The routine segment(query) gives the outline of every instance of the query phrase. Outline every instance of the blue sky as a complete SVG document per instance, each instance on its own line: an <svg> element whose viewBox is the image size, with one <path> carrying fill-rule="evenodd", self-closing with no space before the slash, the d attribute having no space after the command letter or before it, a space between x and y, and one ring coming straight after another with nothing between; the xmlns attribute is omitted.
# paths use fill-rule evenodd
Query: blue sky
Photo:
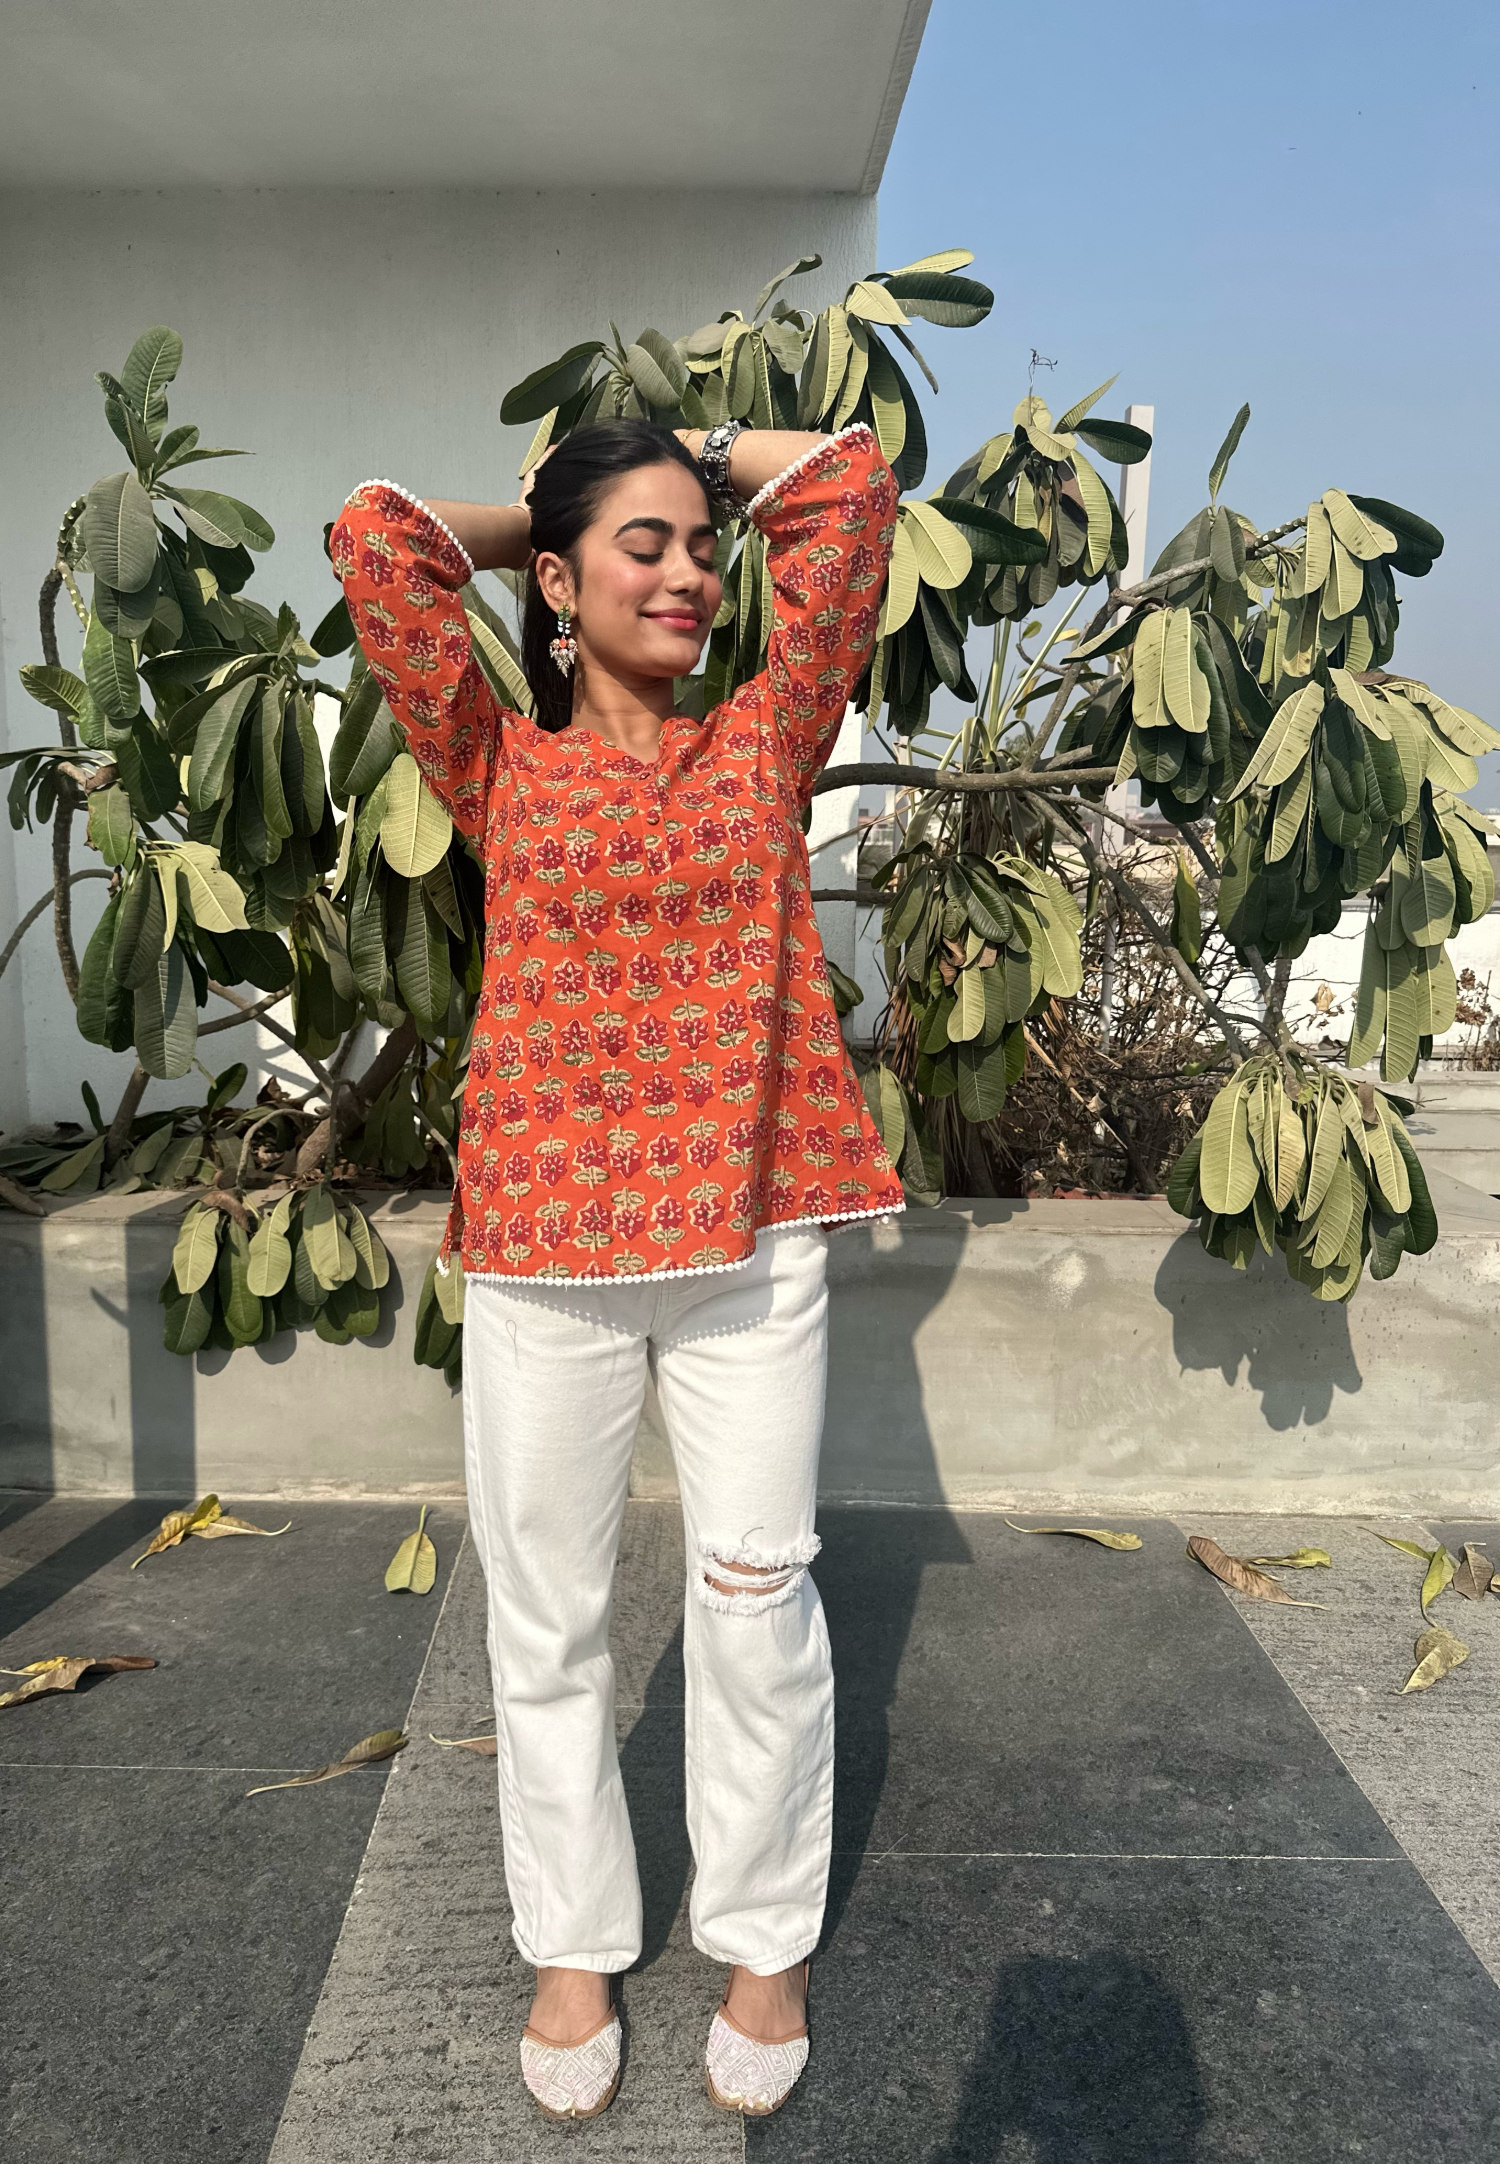
<svg viewBox="0 0 1500 2164"><path fill-rule="evenodd" d="M962 333L921 325L919 339L943 389L926 403L932 450L927 489L1008 417L1025 388L1032 347L1059 363L1037 379L1054 412L1118 369L1120 379L1098 410L1117 416L1134 400L1156 406L1149 549L1151 555L1206 499L1206 468L1242 400L1253 410L1224 495L1264 527L1290 516L1331 484L1404 504L1440 526L1448 548L1426 581L1398 580L1404 603L1396 663L1500 726L1497 303L1500 292L1497 78L1500 8L1472 0L1315 0L1246 9L1212 0L1149 0L1128 10L1088 0L1032 17L994 0L935 0L880 191L880 255L886 269L941 247L967 245L997 302L986 324ZM1486 761L1477 800L1500 805L1500 753Z"/></svg>

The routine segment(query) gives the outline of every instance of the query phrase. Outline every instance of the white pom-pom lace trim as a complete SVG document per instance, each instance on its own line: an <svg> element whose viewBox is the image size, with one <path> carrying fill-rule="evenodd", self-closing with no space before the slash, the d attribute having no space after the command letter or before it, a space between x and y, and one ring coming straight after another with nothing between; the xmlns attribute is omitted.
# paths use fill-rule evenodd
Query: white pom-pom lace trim
<svg viewBox="0 0 1500 2164"><path fill-rule="evenodd" d="M822 455L832 446L871 443L877 441L867 423L855 423L834 435L820 438L763 487L750 502L745 515L752 518L763 503L786 487L809 462Z"/></svg>
<svg viewBox="0 0 1500 2164"><path fill-rule="evenodd" d="M588 1277L514 1273L495 1271L465 1271L466 1284L492 1283L502 1287L518 1284L537 1284L563 1290L591 1290L667 1283L701 1275L727 1273L746 1269L754 1258L753 1251L732 1262L629 1274L617 1273ZM760 1233L775 1233L808 1226L818 1226L856 1221L885 1222L905 1211L905 1202L882 1205L875 1209L829 1213L773 1223L756 1228Z"/></svg>
<svg viewBox="0 0 1500 2164"><path fill-rule="evenodd" d="M402 498L430 520L442 533L457 551L467 566L469 577L472 581L475 568L472 558L447 523L436 514L425 501L402 486L385 478L375 477L361 484L346 501L345 509L354 496L373 488L388 490Z"/></svg>

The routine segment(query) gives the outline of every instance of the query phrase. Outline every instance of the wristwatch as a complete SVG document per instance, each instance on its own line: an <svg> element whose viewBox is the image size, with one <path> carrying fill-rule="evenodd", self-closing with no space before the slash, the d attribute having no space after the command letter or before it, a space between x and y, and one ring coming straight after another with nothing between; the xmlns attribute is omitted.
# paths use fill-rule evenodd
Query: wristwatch
<svg viewBox="0 0 1500 2164"><path fill-rule="evenodd" d="M710 498L726 519L740 518L747 506L733 488L729 473L729 459L732 446L744 424L736 420L727 420L714 425L706 433L698 457Z"/></svg>

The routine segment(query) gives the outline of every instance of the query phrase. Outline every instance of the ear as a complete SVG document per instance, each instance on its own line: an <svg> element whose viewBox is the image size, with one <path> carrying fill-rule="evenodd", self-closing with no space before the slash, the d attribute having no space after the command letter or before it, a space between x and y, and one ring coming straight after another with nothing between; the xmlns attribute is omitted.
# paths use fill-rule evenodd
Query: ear
<svg viewBox="0 0 1500 2164"><path fill-rule="evenodd" d="M556 611L565 606L572 610L576 605L576 589L572 570L565 557L545 551L535 557L533 566L541 594L549 607Z"/></svg>

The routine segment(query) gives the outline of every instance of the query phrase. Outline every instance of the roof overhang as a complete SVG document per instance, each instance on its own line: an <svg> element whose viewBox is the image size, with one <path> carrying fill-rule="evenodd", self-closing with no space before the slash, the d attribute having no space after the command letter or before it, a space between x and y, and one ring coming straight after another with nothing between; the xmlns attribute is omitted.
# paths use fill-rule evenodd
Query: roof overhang
<svg viewBox="0 0 1500 2164"><path fill-rule="evenodd" d="M300 0L51 0L6 9L0 108L0 185L58 188L260 187L716 189L746 186L801 192L872 193L878 184L930 0Z"/></svg>

